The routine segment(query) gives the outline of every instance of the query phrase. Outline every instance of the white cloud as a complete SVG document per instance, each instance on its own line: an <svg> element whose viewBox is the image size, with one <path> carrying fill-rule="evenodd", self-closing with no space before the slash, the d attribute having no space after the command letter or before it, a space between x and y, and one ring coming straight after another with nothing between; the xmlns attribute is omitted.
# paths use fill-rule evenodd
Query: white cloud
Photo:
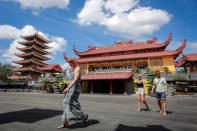
<svg viewBox="0 0 197 131"><path fill-rule="evenodd" d="M134 7L139 3L139 0L107 0L105 6L106 9L113 13L122 13L128 11Z"/></svg>
<svg viewBox="0 0 197 131"><path fill-rule="evenodd" d="M26 8L37 9L35 10L39 9L43 8L43 9L55 7L62 9L65 9L68 5L70 0L12 0L10 1L15 1L21 4L21 8L26 9Z"/></svg>
<svg viewBox="0 0 197 131"><path fill-rule="evenodd" d="M71 68L69 64L67 63L66 63L62 65L61 66L63 70L70 69Z"/></svg>
<svg viewBox="0 0 197 131"><path fill-rule="evenodd" d="M55 53L60 52L66 50L65 47L66 49L67 42L64 38L60 37L56 37L52 36L51 39L51 41L54 41L48 44L51 48L52 47L54 48L48 49L48 51L54 53L52 54L57 54Z"/></svg>
<svg viewBox="0 0 197 131"><path fill-rule="evenodd" d="M15 27L8 25L0 25L0 39L14 39L20 37L18 35L20 32L20 30Z"/></svg>
<svg viewBox="0 0 197 131"><path fill-rule="evenodd" d="M188 46L193 49L195 48L197 51L197 43L196 42L194 43L189 43L189 45Z"/></svg>
<svg viewBox="0 0 197 131"><path fill-rule="evenodd" d="M97 24L105 26L109 31L135 35L150 34L159 29L170 21L172 17L172 15L165 11L164 10L156 9L149 7L142 7L138 4L140 0L109 0L86 0L84 7L78 15L78 23L81 25L86 25Z"/></svg>
<svg viewBox="0 0 197 131"><path fill-rule="evenodd" d="M24 53L16 49L17 47L19 48L23 47L22 45L17 42L20 41L26 41L20 37L21 35L23 36L35 34L37 31L33 26L29 25L24 26L22 29L18 29L12 26L6 25L0 25L0 29L3 27L4 30L0 30L0 37L2 39L10 39L10 38L14 39L10 45L9 49L3 52L3 56L5 59L5 61L11 62L13 60L20 60L22 59L14 55L15 53L17 54L21 54ZM52 43L49 43L49 46L53 48L49 49L49 50L52 54L56 54L57 52L61 52L65 49L67 45L67 41L64 38L55 36L51 36L48 34L44 34L46 33L39 32L39 34L47 39L52 41ZM16 35L10 35L4 36L5 32L6 33L9 32Z"/></svg>

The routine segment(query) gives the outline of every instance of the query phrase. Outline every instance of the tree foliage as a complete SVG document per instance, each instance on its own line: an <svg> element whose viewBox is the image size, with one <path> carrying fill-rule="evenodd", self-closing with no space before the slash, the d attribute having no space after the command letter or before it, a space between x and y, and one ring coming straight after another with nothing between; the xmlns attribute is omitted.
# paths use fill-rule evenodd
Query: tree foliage
<svg viewBox="0 0 197 131"><path fill-rule="evenodd" d="M17 72L13 71L12 69L16 68L16 66L13 66L9 64L3 65L0 63L0 80L4 80L2 81L8 80L8 76L17 75Z"/></svg>

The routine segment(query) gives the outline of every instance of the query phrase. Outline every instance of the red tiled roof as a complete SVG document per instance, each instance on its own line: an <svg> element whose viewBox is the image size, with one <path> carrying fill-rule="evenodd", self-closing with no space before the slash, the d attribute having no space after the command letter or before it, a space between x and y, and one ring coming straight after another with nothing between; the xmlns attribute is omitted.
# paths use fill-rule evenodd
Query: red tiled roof
<svg viewBox="0 0 197 131"><path fill-rule="evenodd" d="M36 45L33 45L30 47L19 48L17 47L18 50L25 52L30 52L34 49L36 49L38 51L42 52L44 54L52 54L40 48L35 46Z"/></svg>
<svg viewBox="0 0 197 131"><path fill-rule="evenodd" d="M10 76L9 79L32 79L32 77L30 76Z"/></svg>
<svg viewBox="0 0 197 131"><path fill-rule="evenodd" d="M176 63L175 61L175 66L180 67L187 64L191 62L193 62L197 61L197 54L183 54L183 55Z"/></svg>
<svg viewBox="0 0 197 131"><path fill-rule="evenodd" d="M174 55L176 59L176 57L183 51L181 50L177 50L179 51L167 51L159 52L145 53L133 54L123 55L113 56L99 57L83 58L78 58L78 62L80 63L87 62L91 62L106 61L121 60L131 59L140 58L154 57L161 56L169 56Z"/></svg>
<svg viewBox="0 0 197 131"><path fill-rule="evenodd" d="M40 67L39 70L46 71L59 72L64 72L67 70L63 70L59 64L54 64L56 65L48 65L44 67Z"/></svg>
<svg viewBox="0 0 197 131"><path fill-rule="evenodd" d="M25 71L29 71L38 72L42 73L43 72L35 68L30 67L28 68L16 68L12 70L20 72Z"/></svg>
<svg viewBox="0 0 197 131"><path fill-rule="evenodd" d="M113 74L96 74L82 75L82 80L104 80L119 79L128 79L133 76L133 74L135 71L135 67L133 67L131 71L132 72L126 73L121 73L117 74L119 73Z"/></svg>
<svg viewBox="0 0 197 131"><path fill-rule="evenodd" d="M43 42L47 43L52 42L48 40L37 33L33 34L35 35L22 36L21 37L27 40L31 40L35 38L36 37L43 41Z"/></svg>
<svg viewBox="0 0 197 131"><path fill-rule="evenodd" d="M160 52L143 53L133 54L122 55L110 56L97 57L83 58L78 58L78 62L80 63L91 62L106 61L121 60L131 59L140 58L156 57L159 56L174 56L176 58L183 50L186 46L186 41L184 41L180 47L173 51L167 51L167 50Z"/></svg>
<svg viewBox="0 0 197 131"><path fill-rule="evenodd" d="M39 57L44 60L48 60L52 58L49 58L43 55L38 54L40 53L33 52L29 52L31 53L18 54L14 54L17 56L23 58L31 57L33 55Z"/></svg>
<svg viewBox="0 0 197 131"><path fill-rule="evenodd" d="M184 59L188 61L197 61L197 54L182 54L184 55Z"/></svg>
<svg viewBox="0 0 197 131"><path fill-rule="evenodd" d="M39 61L33 58L33 59L29 60L25 60L15 61L12 62L23 65L24 64L35 63L43 66L43 65L47 66L45 65L49 65L41 61Z"/></svg>
<svg viewBox="0 0 197 131"><path fill-rule="evenodd" d="M49 49L53 47L50 47L44 43L42 43L35 39L32 40L23 42L17 42L20 44L25 45L23 46L31 45L35 43L36 43L41 46L44 48L42 49Z"/></svg>
<svg viewBox="0 0 197 131"><path fill-rule="evenodd" d="M172 35L170 34L169 38L164 43L160 44L156 44L156 41L154 40L149 40L152 42L146 41L148 42L135 43L129 42L131 41L125 42L121 42L121 44L116 44L112 46L100 47L95 47L89 46L89 50L88 50L84 52L80 52L75 49L75 46L73 49L75 53L79 56L90 55L106 53L119 52L129 51L145 49L162 48L164 48L165 49L169 43L170 43L172 39Z"/></svg>

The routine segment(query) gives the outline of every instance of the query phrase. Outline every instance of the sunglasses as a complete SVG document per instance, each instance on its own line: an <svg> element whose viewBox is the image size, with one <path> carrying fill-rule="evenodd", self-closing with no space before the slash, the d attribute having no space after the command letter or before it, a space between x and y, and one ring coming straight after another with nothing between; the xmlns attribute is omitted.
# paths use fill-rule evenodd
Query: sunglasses
<svg viewBox="0 0 197 131"><path fill-rule="evenodd" d="M69 61L68 63L73 63L73 61Z"/></svg>

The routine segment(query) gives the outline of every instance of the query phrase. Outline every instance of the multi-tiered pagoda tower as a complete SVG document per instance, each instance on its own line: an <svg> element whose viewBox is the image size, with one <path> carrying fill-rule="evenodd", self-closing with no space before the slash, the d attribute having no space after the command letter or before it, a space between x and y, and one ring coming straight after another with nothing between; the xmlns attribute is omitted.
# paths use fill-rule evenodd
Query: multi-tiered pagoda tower
<svg viewBox="0 0 197 131"><path fill-rule="evenodd" d="M11 76L10 79L19 79L34 80L38 80L38 79L43 72L43 71L40 70L40 68L48 65L47 63L43 62L48 60L52 58L50 58L45 56L45 55L52 54L44 50L52 47L50 47L46 45L47 43L51 42L43 37L37 33L33 34L35 35L24 36L20 36L27 41L23 42L17 42L20 44L26 47L22 48L16 48L19 50L25 53L21 54L14 54L17 56L21 58L23 58L23 60L17 61L13 61L14 63L22 65L23 66L19 68L15 68L14 71L20 72L20 76Z"/></svg>

